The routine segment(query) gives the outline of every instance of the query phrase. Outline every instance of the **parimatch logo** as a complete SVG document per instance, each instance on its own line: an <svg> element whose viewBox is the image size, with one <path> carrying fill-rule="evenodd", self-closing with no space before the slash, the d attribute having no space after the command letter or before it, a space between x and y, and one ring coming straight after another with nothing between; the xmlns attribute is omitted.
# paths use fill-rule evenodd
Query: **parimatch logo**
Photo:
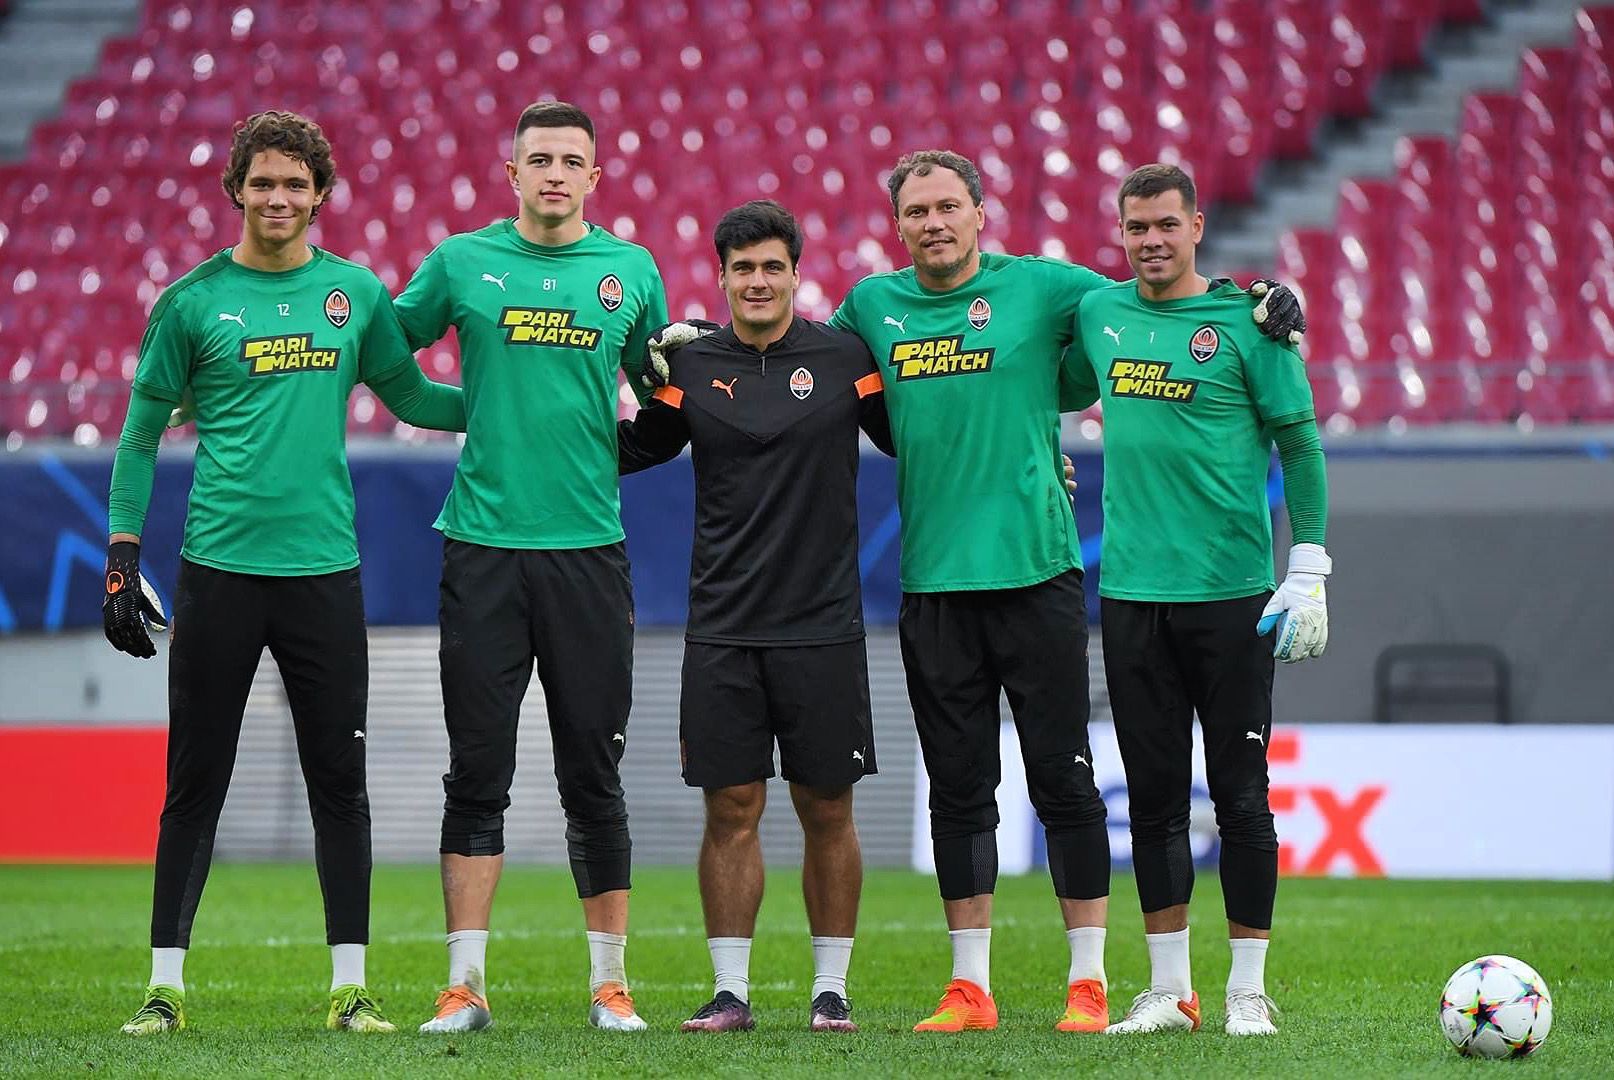
<svg viewBox="0 0 1614 1080"><path fill-rule="evenodd" d="M1182 403L1187 403L1193 400L1199 384L1197 380L1169 378L1170 363L1117 358L1113 360L1108 374L1113 396L1150 399Z"/></svg>
<svg viewBox="0 0 1614 1080"><path fill-rule="evenodd" d="M501 311L499 325L506 330L506 342L510 344L545 346L583 350L594 350L599 344L601 333L600 329L574 325L575 311L568 309L506 307Z"/></svg>
<svg viewBox="0 0 1614 1080"><path fill-rule="evenodd" d="M970 374L991 370L994 348L965 349L963 335L950 336L894 343L889 362L899 380Z"/></svg>
<svg viewBox="0 0 1614 1080"><path fill-rule="evenodd" d="M250 377L309 371L332 371L338 368L340 361L340 348L316 348L309 333L245 339L241 342L240 360L248 365L247 370Z"/></svg>

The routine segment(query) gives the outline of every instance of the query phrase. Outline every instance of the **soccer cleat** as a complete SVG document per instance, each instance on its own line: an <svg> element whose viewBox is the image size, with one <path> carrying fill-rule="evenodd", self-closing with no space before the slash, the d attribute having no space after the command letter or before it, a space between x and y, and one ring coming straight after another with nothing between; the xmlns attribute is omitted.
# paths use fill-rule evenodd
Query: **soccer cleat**
<svg viewBox="0 0 1614 1080"><path fill-rule="evenodd" d="M440 1033L474 1031L489 1028L493 1023L487 1001L469 985L459 984L439 992L436 1003L437 1012L434 1018L420 1025L419 1031L423 1033Z"/></svg>
<svg viewBox="0 0 1614 1080"><path fill-rule="evenodd" d="M1248 988L1229 991L1226 998L1226 1013L1225 1032L1232 1036L1276 1035L1274 1020L1278 1012L1274 1002L1263 993Z"/></svg>
<svg viewBox="0 0 1614 1080"><path fill-rule="evenodd" d="M680 1030L684 1032L710 1032L749 1031L754 1029L755 1022L748 1004L729 991L720 991L711 1000L699 1008L691 1018L682 1023Z"/></svg>
<svg viewBox="0 0 1614 1080"><path fill-rule="evenodd" d="M1101 981L1094 979L1082 979L1069 984L1066 1010L1056 1025L1056 1031L1095 1033L1104 1031L1109 1024L1109 1017L1106 991Z"/></svg>
<svg viewBox="0 0 1614 1080"><path fill-rule="evenodd" d="M984 989L969 980L953 979L948 984L935 1012L913 1028L914 1032L959 1032L965 1030L995 1030L998 1025L998 1015L994 1000Z"/></svg>
<svg viewBox="0 0 1614 1080"><path fill-rule="evenodd" d="M185 1029L186 1025L183 1009L184 992L171 986L154 985L147 987L144 1003L131 1019L120 1028L121 1033L133 1036L143 1036Z"/></svg>
<svg viewBox="0 0 1614 1080"><path fill-rule="evenodd" d="M648 1024L636 1013L633 1001L627 989L622 983L609 981L602 984L593 996L589 1013L589 1023L594 1027L604 1030L636 1032L646 1030Z"/></svg>
<svg viewBox="0 0 1614 1080"><path fill-rule="evenodd" d="M1151 988L1137 995L1123 1020L1104 1028L1106 1034L1123 1034L1178 1030L1196 1031L1201 1025L1200 1005L1197 993L1191 993L1187 999L1169 991Z"/></svg>
<svg viewBox="0 0 1614 1080"><path fill-rule="evenodd" d="M851 1006L850 1001L827 989L813 1000L810 1010L810 1030L814 1032L829 1032L854 1033L858 1031L857 1025L850 1020Z"/></svg>
<svg viewBox="0 0 1614 1080"><path fill-rule="evenodd" d="M376 1001L364 987L356 985L344 985L332 991L330 1008L325 1026L331 1030L343 1030L361 1033L396 1033L396 1027L381 1015Z"/></svg>

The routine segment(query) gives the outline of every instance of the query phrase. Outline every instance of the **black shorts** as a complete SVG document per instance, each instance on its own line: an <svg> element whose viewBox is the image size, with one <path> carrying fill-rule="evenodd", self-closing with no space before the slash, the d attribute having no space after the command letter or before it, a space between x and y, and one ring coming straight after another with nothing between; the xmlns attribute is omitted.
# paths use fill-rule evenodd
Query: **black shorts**
<svg viewBox="0 0 1614 1080"><path fill-rule="evenodd" d="M773 744L778 740L782 776L789 782L825 789L843 788L876 771L865 643L862 639L847 643L797 647L739 646L686 643L683 667L680 715L680 746L684 780L689 786L711 789L751 783L773 777Z"/></svg>

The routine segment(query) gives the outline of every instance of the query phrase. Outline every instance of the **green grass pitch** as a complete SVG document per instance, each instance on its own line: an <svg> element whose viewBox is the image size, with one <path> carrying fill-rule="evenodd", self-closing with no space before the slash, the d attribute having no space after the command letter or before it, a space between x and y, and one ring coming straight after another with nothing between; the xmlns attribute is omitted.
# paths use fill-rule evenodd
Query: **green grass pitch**
<svg viewBox="0 0 1614 1080"><path fill-rule="evenodd" d="M489 961L494 1030L456 1037L418 1035L446 965L435 867L383 867L376 870L370 984L401 1034L363 1037L323 1031L329 964L312 867L225 865L214 869L187 964L189 1030L137 1041L116 1032L138 1003L147 967L150 872L146 868L0 867L0 963L9 984L0 1011L0 1073L171 1077L244 1075L497 1076L550 1072L581 1076L728 1074L992 1076L1091 1072L1138 1076L1454 1075L1607 1076L1614 1053L1614 889L1609 884L1286 881L1279 888L1277 937L1268 966L1268 988L1284 1010L1277 1038L1234 1040L1220 1032L1227 951L1214 875L1201 875L1194 907L1194 973L1206 1010L1203 1032L1123 1039L1055 1034L1069 956L1045 875L1003 879L998 893L992 974L1003 1023L997 1032L923 1037L909 1030L933 1005L950 971L947 941L932 879L883 870L868 874L851 982L858 1036L811 1035L804 1029L812 964L796 874L772 873L752 957L752 1001L760 1026L751 1034L679 1035L676 1025L710 995L710 972L692 871L638 869L627 963L637 1002L652 1030L639 1036L595 1032L585 1026L587 954L568 874L556 869L511 869L498 896ZM1443 980L1458 964L1490 951L1514 954L1539 968L1554 994L1556 1022L1545 1048L1525 1063L1460 1060L1437 1031L1434 1014ZM1116 1018L1148 974L1132 881L1117 878L1107 958Z"/></svg>

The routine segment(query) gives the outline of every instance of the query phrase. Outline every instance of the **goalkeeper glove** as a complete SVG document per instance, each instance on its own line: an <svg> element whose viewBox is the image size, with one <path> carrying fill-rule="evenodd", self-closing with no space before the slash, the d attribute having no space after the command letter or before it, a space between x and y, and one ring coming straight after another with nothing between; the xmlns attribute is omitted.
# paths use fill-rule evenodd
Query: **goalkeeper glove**
<svg viewBox="0 0 1614 1080"><path fill-rule="evenodd" d="M1253 320L1269 338L1298 346L1307 328L1305 316L1293 291L1279 282L1269 279L1256 279L1248 290L1249 294L1260 301L1252 312Z"/></svg>
<svg viewBox="0 0 1614 1080"><path fill-rule="evenodd" d="M1324 548L1317 544L1301 543L1291 547L1286 577L1266 605L1256 626L1257 635L1264 635L1277 628L1273 656L1286 664L1322 655L1327 642L1327 616L1325 578L1332 570L1332 563Z"/></svg>
<svg viewBox="0 0 1614 1080"><path fill-rule="evenodd" d="M117 541L109 545L106 563L106 593L103 603L103 625L106 638L118 650L140 658L154 657L156 650L150 636L151 630L160 633L169 629L160 599L150 585L142 579L139 568L139 542Z"/></svg>
<svg viewBox="0 0 1614 1080"><path fill-rule="evenodd" d="M656 388L668 385L670 381L670 355L683 346L721 328L717 323L702 319L689 319L668 324L651 336L648 342L648 361L643 370L642 381L647 387Z"/></svg>

